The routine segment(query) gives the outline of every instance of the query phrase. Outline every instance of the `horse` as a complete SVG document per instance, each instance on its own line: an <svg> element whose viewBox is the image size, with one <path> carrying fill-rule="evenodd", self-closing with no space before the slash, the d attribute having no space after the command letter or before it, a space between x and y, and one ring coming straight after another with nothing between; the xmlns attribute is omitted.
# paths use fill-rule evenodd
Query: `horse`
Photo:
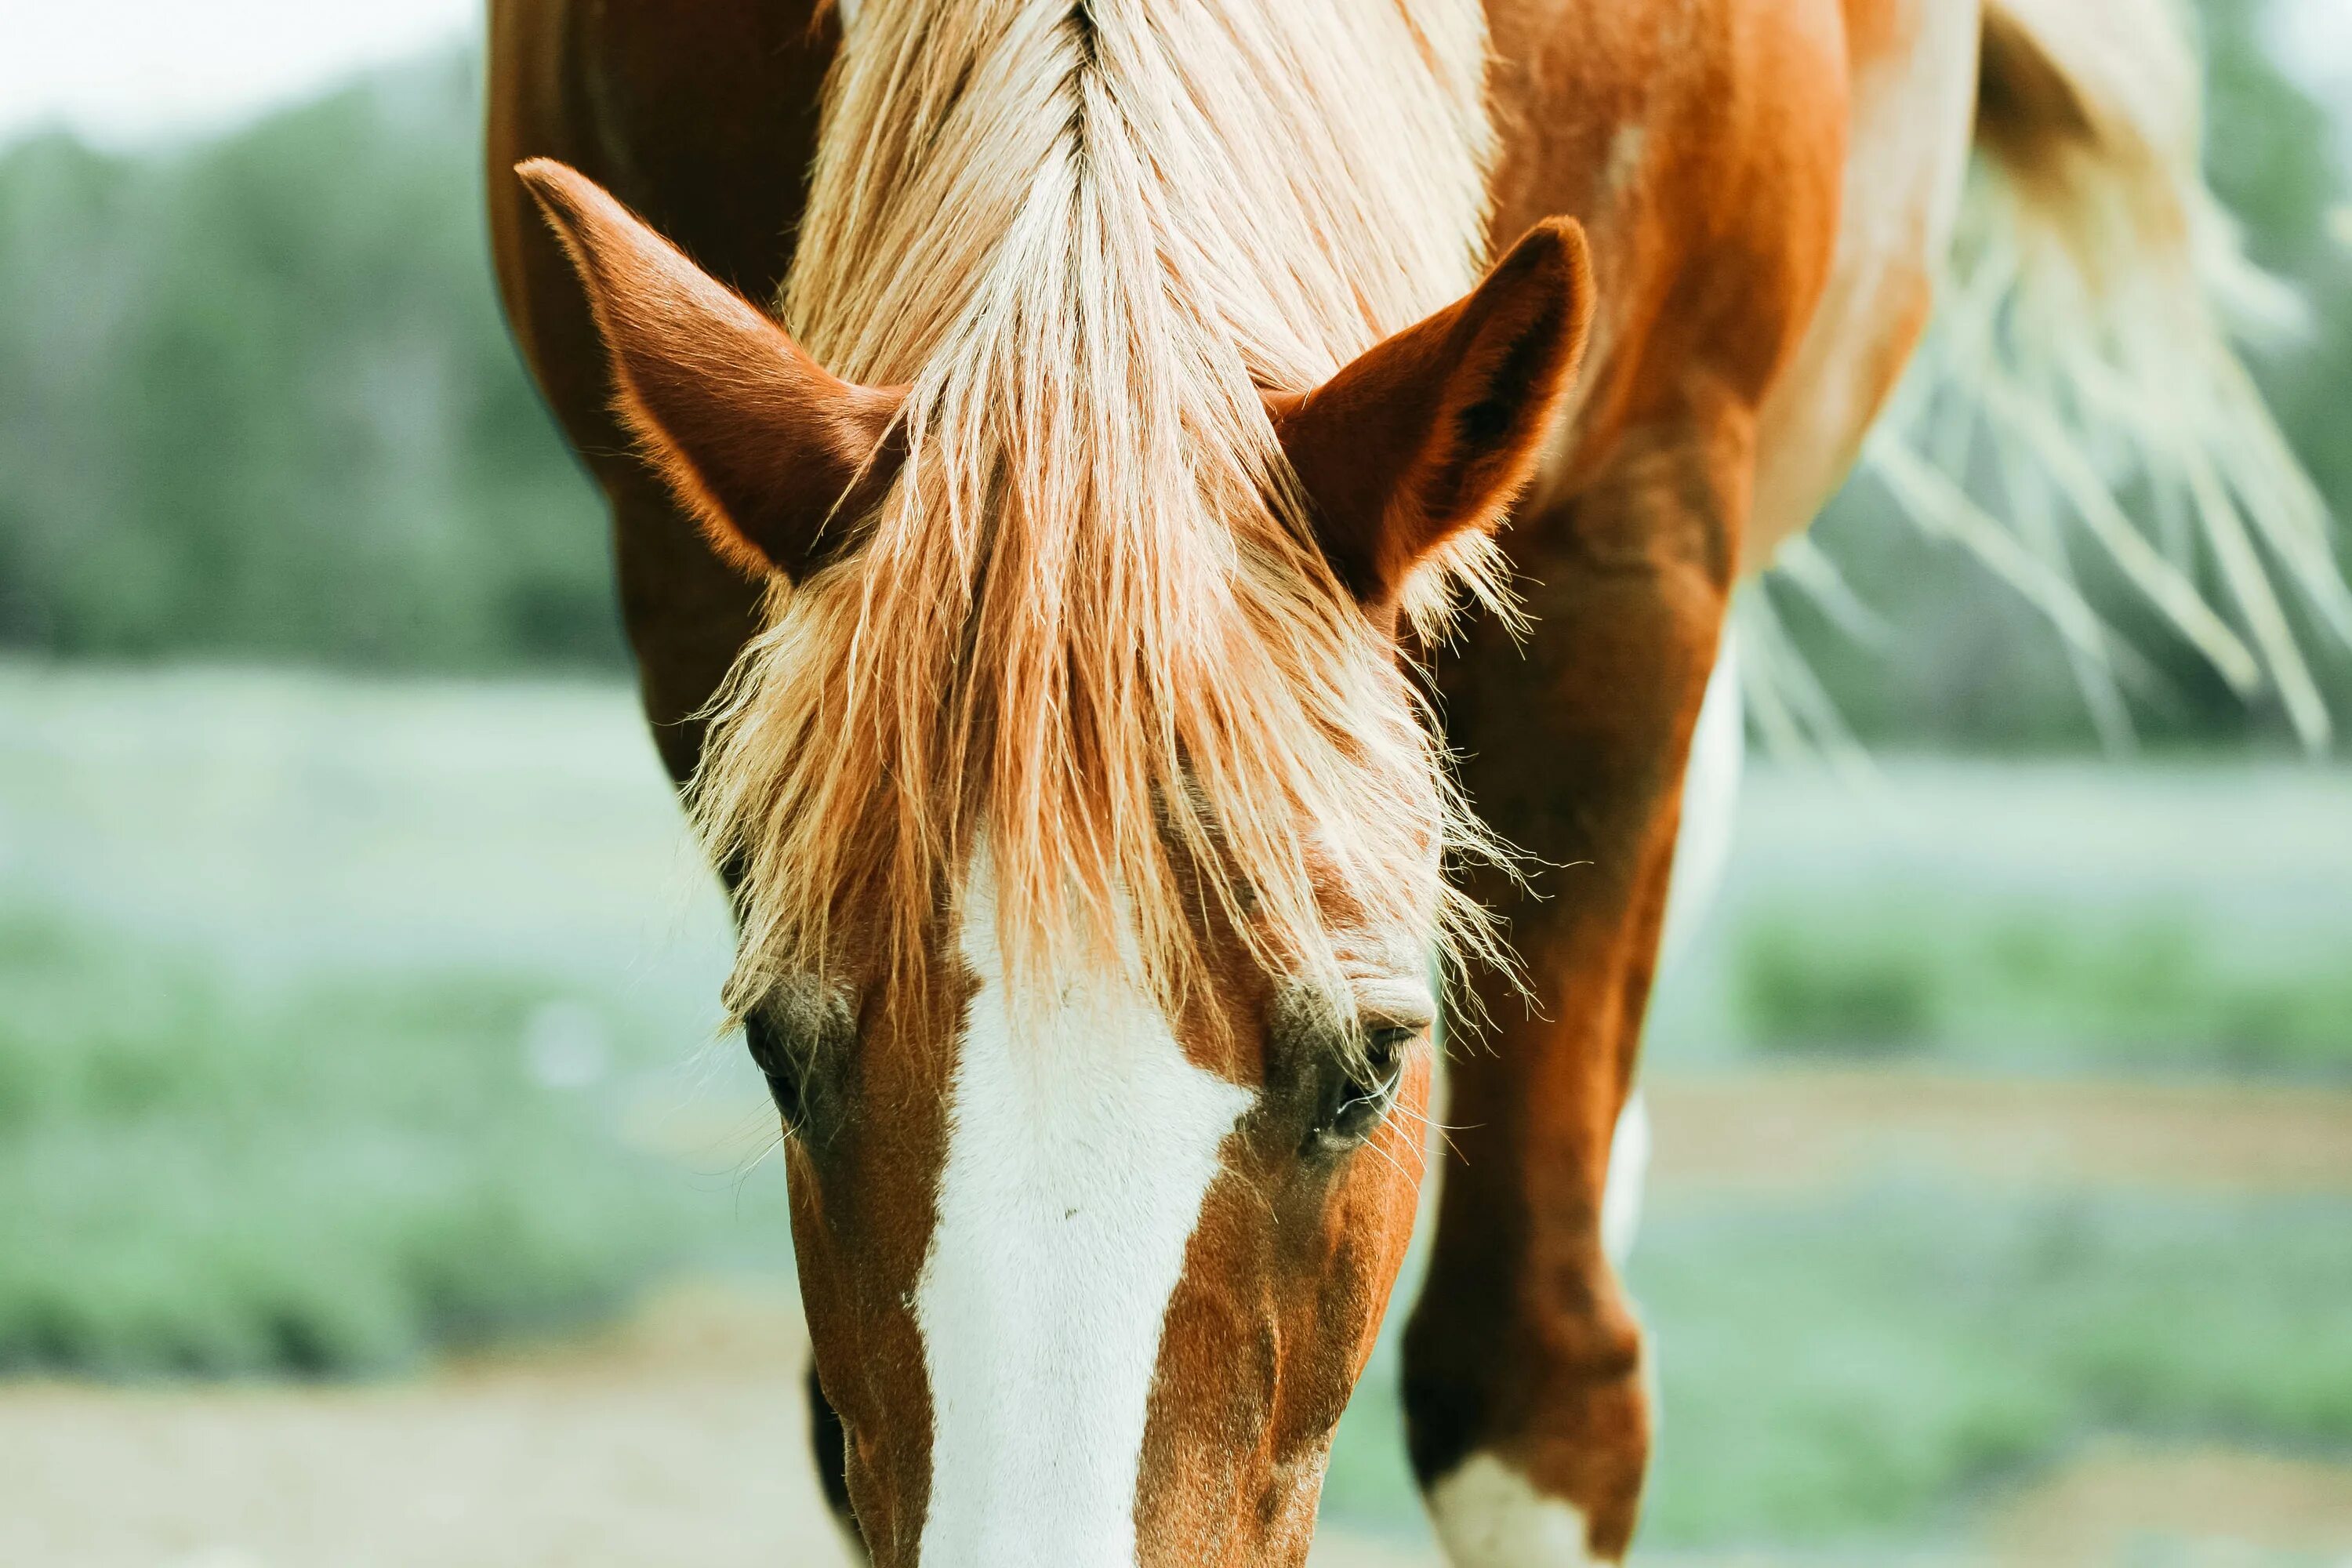
<svg viewBox="0 0 2352 1568"><path fill-rule="evenodd" d="M1634 1535L1654 1421L1643 1334L1615 1272L1639 1203L1638 1042L1655 972L1721 858L1743 733L1727 621L1736 586L1783 553L1872 443L1958 254L2011 258L1979 341L2038 296L2177 412L2143 447L2218 453L2252 426L2214 300L2231 247L2196 167L2194 63L2160 0L492 0L486 149L501 297L529 367L608 499L623 611L655 740L739 914L728 1005L776 1100L814 1363L809 1394L819 1474L851 1542L879 1565L1300 1563L1307 1550L1333 1430L1369 1356L1415 1224L1440 1039L1455 1039L1429 1273L1403 1339L1408 1450L1445 1552L1461 1568L1621 1561ZM2244 473L2207 464L2284 555L2289 465ZM2011 374L1998 384L2062 434L2084 379ZM1955 530L1973 524L1956 481L1916 463L1895 469ZM2240 599L2284 687L2259 562ZM2210 647L2246 647L2189 589ZM1981 180L1998 184L1990 228L1966 221ZM2171 605L2179 573L2131 555Z"/></svg>

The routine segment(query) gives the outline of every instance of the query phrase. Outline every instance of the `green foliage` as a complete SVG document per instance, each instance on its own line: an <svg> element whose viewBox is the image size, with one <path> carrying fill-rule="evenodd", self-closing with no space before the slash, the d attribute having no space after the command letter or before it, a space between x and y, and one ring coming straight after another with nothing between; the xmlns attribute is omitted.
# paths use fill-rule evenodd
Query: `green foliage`
<svg viewBox="0 0 2352 1568"><path fill-rule="evenodd" d="M1738 937L1737 1026L1748 1048L1770 1055L1877 1056L1933 1051L1979 1067L2042 1071L2180 1071L2352 1079L2352 975L2337 962L2242 961L2216 956L2221 946L2183 911L2114 916L2096 910L1864 908L1786 898L1746 916Z"/></svg>
<svg viewBox="0 0 2352 1568"><path fill-rule="evenodd" d="M2342 172L2335 167L2329 112L2287 79L2261 37L2265 5L2247 0L2206 0L2200 7L2209 126L2203 155L2208 180L2226 205L2246 225L2250 247L2257 261L2311 282L2341 267L2326 230L2328 209L2343 198Z"/></svg>
<svg viewBox="0 0 2352 1568"><path fill-rule="evenodd" d="M1759 1047L1780 1051L1837 1050L1868 1054L1900 1051L1927 1042L1938 1028L1941 996L1933 962L1914 948L1880 933L1820 949L1811 945L1788 923L1771 923L1754 931L1742 955L1742 998L1746 1018Z"/></svg>
<svg viewBox="0 0 2352 1568"><path fill-rule="evenodd" d="M622 657L598 509L520 370L498 316L482 226L476 80L469 63L453 56L394 72L189 150L129 159L100 154L60 135L35 139L0 156L0 644L109 658L202 653L453 669L547 663L616 665Z"/></svg>
<svg viewBox="0 0 2352 1568"><path fill-rule="evenodd" d="M120 944L43 913L17 910L0 918L0 1372L60 1367L109 1373L355 1373L404 1363L436 1348L607 1314L656 1273L691 1258L707 1262L745 1242L742 1206L619 1142L608 1070L655 1059L642 1027L623 1010L511 973L425 973L310 979L281 990L247 994L177 952ZM756 1214L761 1253L786 1257L780 1211Z"/></svg>

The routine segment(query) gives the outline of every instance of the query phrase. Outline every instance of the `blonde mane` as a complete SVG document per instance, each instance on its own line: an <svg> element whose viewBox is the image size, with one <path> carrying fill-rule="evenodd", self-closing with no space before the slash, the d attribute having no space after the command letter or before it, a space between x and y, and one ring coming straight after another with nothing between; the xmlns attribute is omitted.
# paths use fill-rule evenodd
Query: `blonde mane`
<svg viewBox="0 0 2352 1568"><path fill-rule="evenodd" d="M838 964L850 910L898 981L921 965L926 934L984 831L1008 974L1023 989L1118 952L1130 923L1147 984L1171 1004L1200 973L1199 900L1213 900L1266 963L1335 973L1330 904L1462 923L1430 835L1468 835L1407 677L1312 546L1260 389L1305 387L1474 284L1486 244L1485 23L1477 0L866 0L830 77L811 198L782 305L791 330L834 373L871 384L906 384L902 470L847 558L779 593L721 700L695 797L699 829L740 876L744 939L730 1000L744 1008L778 979Z"/></svg>

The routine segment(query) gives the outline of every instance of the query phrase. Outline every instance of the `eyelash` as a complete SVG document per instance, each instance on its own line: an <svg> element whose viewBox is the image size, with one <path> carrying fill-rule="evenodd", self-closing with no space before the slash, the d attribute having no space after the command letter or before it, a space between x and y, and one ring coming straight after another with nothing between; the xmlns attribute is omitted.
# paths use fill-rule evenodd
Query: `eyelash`
<svg viewBox="0 0 2352 1568"><path fill-rule="evenodd" d="M796 1135L802 1129L806 1110L798 1066L788 1045L766 1021L756 1015L745 1020L747 1047L755 1067L761 1072L788 1136Z"/></svg>
<svg viewBox="0 0 2352 1568"><path fill-rule="evenodd" d="M1383 1119L1401 1084L1407 1049L1420 1031L1408 1026L1387 1026L1367 1032L1362 1063L1378 1079L1370 1084L1360 1080L1352 1068L1345 1072L1317 1119L1312 1142L1326 1150L1335 1152L1356 1146L1365 1141Z"/></svg>

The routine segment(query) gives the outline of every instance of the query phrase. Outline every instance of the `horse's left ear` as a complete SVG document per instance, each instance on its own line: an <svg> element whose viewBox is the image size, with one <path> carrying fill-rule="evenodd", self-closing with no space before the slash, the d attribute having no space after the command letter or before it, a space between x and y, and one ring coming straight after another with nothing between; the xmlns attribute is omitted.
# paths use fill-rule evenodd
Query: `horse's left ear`
<svg viewBox="0 0 2352 1568"><path fill-rule="evenodd" d="M1391 609L1413 569L1461 532L1495 527L1533 474L1548 433L1582 355L1592 312L1591 266L1582 229L1564 216L1538 224L1465 298L1370 348L1311 393L1267 397L1277 434L1311 503L1319 542L1339 576L1370 609Z"/></svg>

